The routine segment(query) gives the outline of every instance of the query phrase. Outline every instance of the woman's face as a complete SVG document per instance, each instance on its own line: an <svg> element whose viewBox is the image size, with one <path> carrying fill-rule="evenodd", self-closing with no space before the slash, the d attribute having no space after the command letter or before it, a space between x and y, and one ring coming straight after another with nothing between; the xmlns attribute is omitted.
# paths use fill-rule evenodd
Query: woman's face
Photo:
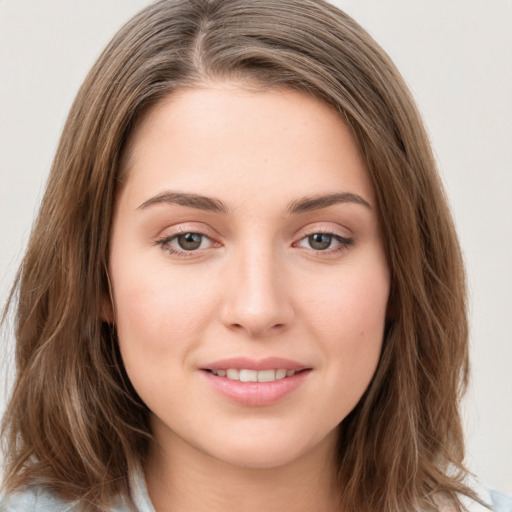
<svg viewBox="0 0 512 512"><path fill-rule="evenodd" d="M128 147L127 180L119 192L113 224L109 269L113 288L115 319L121 353L130 381L150 410L154 436L164 450L175 451L181 447L231 464L248 467L271 467L293 462L298 457L333 450L337 426L359 401L376 370L381 349L389 288L389 270L384 252L373 188L364 162L349 129L327 105L304 94L289 90L252 92L236 84L222 83L176 92L156 106L137 127Z"/></svg>

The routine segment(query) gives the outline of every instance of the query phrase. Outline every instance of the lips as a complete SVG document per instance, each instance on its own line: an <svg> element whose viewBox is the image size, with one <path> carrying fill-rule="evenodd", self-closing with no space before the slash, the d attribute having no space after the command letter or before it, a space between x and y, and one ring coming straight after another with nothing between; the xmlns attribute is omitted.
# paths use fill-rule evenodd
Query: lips
<svg viewBox="0 0 512 512"><path fill-rule="evenodd" d="M296 372L296 370L288 370L283 368L277 369L260 370L228 368L229 369L210 370L214 375L228 378L226 379L235 380L243 382L270 382L293 376Z"/></svg>
<svg viewBox="0 0 512 512"><path fill-rule="evenodd" d="M219 393L230 400L245 406L257 407L275 404L297 389L311 372L312 368L295 361L281 358L268 358L261 360L256 360L244 358L232 358L213 362L201 368L211 386Z"/></svg>
<svg viewBox="0 0 512 512"><path fill-rule="evenodd" d="M260 371L262 370L281 369L300 371L309 367L308 366L296 361L288 359L276 357L269 357L262 359L255 359L244 357L238 357L219 360L204 365L203 369L208 370L226 370L231 368L236 369L248 369Z"/></svg>

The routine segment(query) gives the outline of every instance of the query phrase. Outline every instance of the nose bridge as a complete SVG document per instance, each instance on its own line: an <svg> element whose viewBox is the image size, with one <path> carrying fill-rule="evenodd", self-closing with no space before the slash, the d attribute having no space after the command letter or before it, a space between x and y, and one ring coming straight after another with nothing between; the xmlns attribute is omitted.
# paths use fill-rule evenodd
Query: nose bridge
<svg viewBox="0 0 512 512"><path fill-rule="evenodd" d="M271 243L261 244L249 243L235 252L233 263L228 270L231 275L229 280L230 284L226 297L224 312L224 323L231 328L243 329L253 336L258 336L278 329L282 329L289 324L293 315L292 305L287 290L282 264Z"/></svg>

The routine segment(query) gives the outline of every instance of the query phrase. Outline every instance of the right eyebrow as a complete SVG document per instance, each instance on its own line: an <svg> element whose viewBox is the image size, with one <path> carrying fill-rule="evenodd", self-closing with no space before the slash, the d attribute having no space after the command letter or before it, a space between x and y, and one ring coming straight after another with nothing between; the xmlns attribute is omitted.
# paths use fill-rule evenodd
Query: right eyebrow
<svg viewBox="0 0 512 512"><path fill-rule="evenodd" d="M228 213L228 209L226 205L217 199L196 194L186 193L171 191L165 191L143 202L137 209L145 209L153 205L166 204L175 204L217 213Z"/></svg>

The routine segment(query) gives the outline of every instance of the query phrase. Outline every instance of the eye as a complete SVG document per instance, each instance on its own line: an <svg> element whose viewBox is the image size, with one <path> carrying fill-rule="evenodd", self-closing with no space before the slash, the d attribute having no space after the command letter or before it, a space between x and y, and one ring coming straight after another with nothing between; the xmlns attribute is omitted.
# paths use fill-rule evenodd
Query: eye
<svg viewBox="0 0 512 512"><path fill-rule="evenodd" d="M301 239L297 244L297 246L307 248L316 251L327 251L329 252L344 249L353 243L352 239L332 233L317 232L309 235Z"/></svg>
<svg viewBox="0 0 512 512"><path fill-rule="evenodd" d="M213 244L212 240L205 234L194 232L185 232L166 237L157 242L163 249L173 254L185 256L189 253L192 253L199 250L209 249Z"/></svg>
<svg viewBox="0 0 512 512"><path fill-rule="evenodd" d="M178 235L173 238L181 249L188 251L195 250L200 248L203 242L204 235L197 233L187 233Z"/></svg>
<svg viewBox="0 0 512 512"><path fill-rule="evenodd" d="M321 233L316 233L309 236L308 235L307 240L310 247L316 250L324 250L328 249L331 245L333 239L332 235Z"/></svg>

